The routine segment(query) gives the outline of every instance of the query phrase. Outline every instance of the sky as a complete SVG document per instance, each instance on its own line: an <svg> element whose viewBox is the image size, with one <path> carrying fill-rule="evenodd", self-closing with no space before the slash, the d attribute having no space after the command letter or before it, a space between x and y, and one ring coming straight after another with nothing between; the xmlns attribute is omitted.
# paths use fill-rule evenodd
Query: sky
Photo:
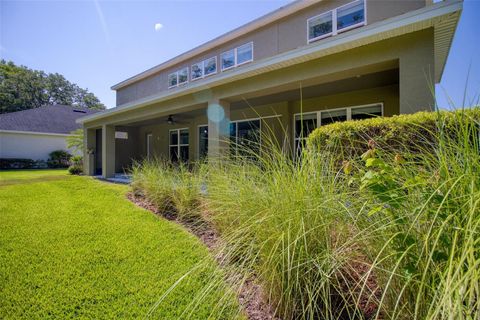
<svg viewBox="0 0 480 320"><path fill-rule="evenodd" d="M0 57L31 68L64 75L70 81L90 90L109 108L115 107L115 93L109 88L114 84L143 71L291 2L291 0L261 0L239 1L228 0L206 1L121 1L117 0L53 1L18 1L0 0ZM441 83L436 88L438 106L444 107L452 105L458 108L463 105L464 92L467 92L466 106L478 101L480 90L480 30L477 25L480 12L480 0L464 0L464 10L453 43Z"/></svg>

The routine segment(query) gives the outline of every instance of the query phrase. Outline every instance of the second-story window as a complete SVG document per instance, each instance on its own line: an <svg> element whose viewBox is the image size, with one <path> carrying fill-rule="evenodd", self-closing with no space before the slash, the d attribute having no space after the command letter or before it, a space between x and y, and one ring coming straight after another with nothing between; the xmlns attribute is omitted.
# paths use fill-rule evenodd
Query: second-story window
<svg viewBox="0 0 480 320"><path fill-rule="evenodd" d="M176 72L169 74L168 79L168 87L171 88L176 87L178 84L178 73Z"/></svg>
<svg viewBox="0 0 480 320"><path fill-rule="evenodd" d="M231 49L233 50L230 50L221 54L221 65L222 71L225 70L235 67L235 49Z"/></svg>
<svg viewBox="0 0 480 320"><path fill-rule="evenodd" d="M249 62L253 61L253 43L251 42L246 44L245 44L237 48L236 49L236 64L239 65Z"/></svg>
<svg viewBox="0 0 480 320"><path fill-rule="evenodd" d="M366 24L365 13L365 0L357 0L311 18L307 20L308 36L308 42L312 42L357 27L362 26Z"/></svg>
<svg viewBox="0 0 480 320"><path fill-rule="evenodd" d="M359 1L356 1L348 4L337 9L337 30L343 30L348 28L352 28L356 26L364 23L365 19L364 1L363 0Z"/></svg>
<svg viewBox="0 0 480 320"><path fill-rule="evenodd" d="M194 64L191 67L191 76L192 80L195 80L203 77L203 62L198 63Z"/></svg>
<svg viewBox="0 0 480 320"><path fill-rule="evenodd" d="M188 67L186 67L178 71L178 85L183 84L188 82Z"/></svg>
<svg viewBox="0 0 480 320"><path fill-rule="evenodd" d="M184 67L186 68L180 69L181 70L175 72L168 75L168 86L169 88L173 88L186 83L188 82L188 67Z"/></svg>
<svg viewBox="0 0 480 320"><path fill-rule="evenodd" d="M204 66L204 76L209 76L207 75L215 74L217 71L217 58L215 57L213 57L208 59L203 62Z"/></svg>

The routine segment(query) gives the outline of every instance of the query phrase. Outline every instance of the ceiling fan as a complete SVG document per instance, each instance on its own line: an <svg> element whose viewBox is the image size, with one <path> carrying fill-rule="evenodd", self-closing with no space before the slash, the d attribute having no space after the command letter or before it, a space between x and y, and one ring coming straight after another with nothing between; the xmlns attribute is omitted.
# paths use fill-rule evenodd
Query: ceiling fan
<svg viewBox="0 0 480 320"><path fill-rule="evenodd" d="M166 122L171 125L178 123L183 124L183 123L187 123L188 122L179 121L174 119L173 115L169 115L167 118Z"/></svg>

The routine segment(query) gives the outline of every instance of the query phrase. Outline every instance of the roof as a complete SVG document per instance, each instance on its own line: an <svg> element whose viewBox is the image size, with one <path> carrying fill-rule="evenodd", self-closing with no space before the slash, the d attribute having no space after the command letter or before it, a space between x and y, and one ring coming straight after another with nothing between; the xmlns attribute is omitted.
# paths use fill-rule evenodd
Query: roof
<svg viewBox="0 0 480 320"><path fill-rule="evenodd" d="M324 0L298 0L277 9L271 12L226 33L186 52L138 74L112 86L111 89L116 90L129 85L159 72L165 69L204 52L208 50L223 44L231 40L278 20Z"/></svg>
<svg viewBox="0 0 480 320"><path fill-rule="evenodd" d="M76 120L84 116L91 115L99 111L83 108L79 108L66 105L50 105L37 108L4 114L0 114L0 131L13 131L34 132L62 134L68 134L73 131L82 127L76 123Z"/></svg>
<svg viewBox="0 0 480 320"><path fill-rule="evenodd" d="M78 120L79 123L86 123L140 108L153 104L211 88L211 87L224 84L312 60L325 56L401 35L434 27L435 76L434 78L436 83L440 82L444 67L463 5L461 0L445 1L394 17L360 28L302 47L261 60L250 63L227 74L221 74L203 81L191 83L180 89L169 91L165 91L109 109L94 115L86 116ZM164 112L174 112L174 107L164 108Z"/></svg>

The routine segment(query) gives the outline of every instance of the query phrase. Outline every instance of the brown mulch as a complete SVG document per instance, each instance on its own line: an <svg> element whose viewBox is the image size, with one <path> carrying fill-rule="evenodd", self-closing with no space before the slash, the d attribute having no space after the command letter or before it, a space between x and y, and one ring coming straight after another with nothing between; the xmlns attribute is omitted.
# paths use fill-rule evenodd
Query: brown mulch
<svg viewBox="0 0 480 320"><path fill-rule="evenodd" d="M191 222L178 219L174 213L168 212L160 212L157 207L142 196L129 192L126 196L131 202L140 207L148 210L168 220L176 222L184 227L201 240L208 249L215 257L221 268L224 260L222 255L217 253L217 250L221 244L221 240L216 230L207 222L199 224L192 221ZM249 320L281 320L275 316L273 307L267 303L264 297L261 286L257 284L254 278L249 278L239 287L238 300ZM233 274L231 278L236 278Z"/></svg>

